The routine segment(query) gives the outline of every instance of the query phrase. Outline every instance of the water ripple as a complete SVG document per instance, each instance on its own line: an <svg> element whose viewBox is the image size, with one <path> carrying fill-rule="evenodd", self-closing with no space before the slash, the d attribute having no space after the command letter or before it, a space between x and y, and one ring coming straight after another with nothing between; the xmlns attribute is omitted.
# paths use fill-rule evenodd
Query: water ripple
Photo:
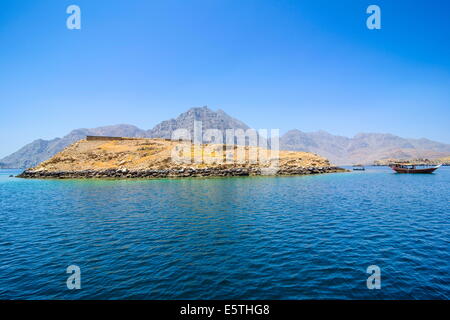
<svg viewBox="0 0 450 320"><path fill-rule="evenodd" d="M442 168L434 175L396 175L382 168L374 168L362 173L335 174L306 177L272 177L135 181L27 180L9 178L10 171L0 171L0 299L325 299L450 299L450 209L450 168ZM82 290L66 289L66 267L72 264L80 266L82 271ZM380 266L382 273L382 290L366 289L366 267L374 264Z"/></svg>

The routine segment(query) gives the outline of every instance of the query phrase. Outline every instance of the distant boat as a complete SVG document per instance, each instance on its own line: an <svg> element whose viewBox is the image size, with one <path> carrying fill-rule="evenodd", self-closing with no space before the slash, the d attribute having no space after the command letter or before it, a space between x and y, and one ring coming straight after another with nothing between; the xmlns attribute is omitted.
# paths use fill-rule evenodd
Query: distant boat
<svg viewBox="0 0 450 320"><path fill-rule="evenodd" d="M353 165L353 170L356 171L364 171L365 169L365 167L361 164L357 164L359 165Z"/></svg>
<svg viewBox="0 0 450 320"><path fill-rule="evenodd" d="M405 164L395 164L390 166L392 169L398 173L432 173L442 165L439 165L432 167L417 168L417 165Z"/></svg>

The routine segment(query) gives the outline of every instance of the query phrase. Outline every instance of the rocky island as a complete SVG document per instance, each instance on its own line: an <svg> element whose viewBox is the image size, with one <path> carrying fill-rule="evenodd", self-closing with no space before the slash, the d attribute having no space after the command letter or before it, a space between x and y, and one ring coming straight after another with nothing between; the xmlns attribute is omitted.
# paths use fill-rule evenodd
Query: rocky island
<svg viewBox="0 0 450 320"><path fill-rule="evenodd" d="M288 151L279 151L275 167L273 161L252 161L250 156L252 153L267 154L269 150L257 147L217 145L197 145L186 144L189 155L184 154L184 158L174 160L174 152L183 142L166 139L132 138L113 138L99 137L94 139L84 139L74 143L48 160L41 163L35 167L26 170L17 177L24 178L159 178L182 177L236 176L275 175L298 175L340 172L346 171L333 165L326 159L313 153ZM236 161L238 148L246 154L245 161ZM201 161L195 158L195 152L200 152Z"/></svg>

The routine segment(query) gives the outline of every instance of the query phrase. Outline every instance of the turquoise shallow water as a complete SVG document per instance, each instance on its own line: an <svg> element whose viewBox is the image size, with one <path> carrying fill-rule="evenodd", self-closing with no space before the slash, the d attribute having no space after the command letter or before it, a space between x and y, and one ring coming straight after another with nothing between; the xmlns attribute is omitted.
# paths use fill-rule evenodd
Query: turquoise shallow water
<svg viewBox="0 0 450 320"><path fill-rule="evenodd" d="M273 177L121 181L95 180L25 180L9 177L14 171L0 170L0 299L300 299L342 298L347 299L450 299L450 168L446 167L431 175L408 175L394 174L387 168L370 168L366 171L301 177ZM73 264L81 268L81 290L68 290L66 286L66 267ZM381 269L381 290L368 290L366 286L366 267L377 264Z"/></svg>

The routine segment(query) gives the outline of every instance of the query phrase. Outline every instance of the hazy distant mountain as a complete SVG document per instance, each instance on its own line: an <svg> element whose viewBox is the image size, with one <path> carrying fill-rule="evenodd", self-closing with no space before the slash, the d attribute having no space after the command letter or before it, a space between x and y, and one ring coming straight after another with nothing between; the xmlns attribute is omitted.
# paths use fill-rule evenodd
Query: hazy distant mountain
<svg viewBox="0 0 450 320"><path fill-rule="evenodd" d="M439 158L450 154L450 145L433 141L426 139L408 139L399 137L391 134L369 133L362 133L350 138L340 136L336 136L323 131L307 133L297 130L291 130L282 136L280 140L280 149L314 152L328 158L331 162L339 165L360 163L367 164L372 164L375 160L379 160L393 158L407 159L412 158Z"/></svg>
<svg viewBox="0 0 450 320"><path fill-rule="evenodd" d="M280 140L280 148L285 150L306 151L315 153L325 157L335 164L353 164L357 163L370 164L377 160L392 158L406 159L411 158L438 158L450 155L450 145L437 142L426 139L406 139L390 134L368 133L362 133L351 138L333 135L324 131L306 133L299 130L291 130L282 136ZM48 159L74 142L84 138L88 135L119 136L124 137L140 137L171 138L172 132L177 129L188 129L193 137L194 121L202 121L203 131L207 129L220 129L223 133L227 129L250 129L246 124L228 115L222 110L214 111L206 107L192 108L181 114L177 118L164 121L149 130L143 130L131 125L125 124L88 129L80 129L74 130L62 138L56 138L52 140L37 140L25 146L16 152L0 160L0 168L27 168L32 167L43 161Z"/></svg>
<svg viewBox="0 0 450 320"><path fill-rule="evenodd" d="M77 129L72 131L67 135L62 138L57 138L50 140L46 140L38 139L26 145L12 154L0 160L1 168L27 168L32 167L43 161L48 159L69 145L81 139L84 139L88 135L118 136L131 137L145 137L147 132L131 125L122 124L120 125L108 126L91 129Z"/></svg>

